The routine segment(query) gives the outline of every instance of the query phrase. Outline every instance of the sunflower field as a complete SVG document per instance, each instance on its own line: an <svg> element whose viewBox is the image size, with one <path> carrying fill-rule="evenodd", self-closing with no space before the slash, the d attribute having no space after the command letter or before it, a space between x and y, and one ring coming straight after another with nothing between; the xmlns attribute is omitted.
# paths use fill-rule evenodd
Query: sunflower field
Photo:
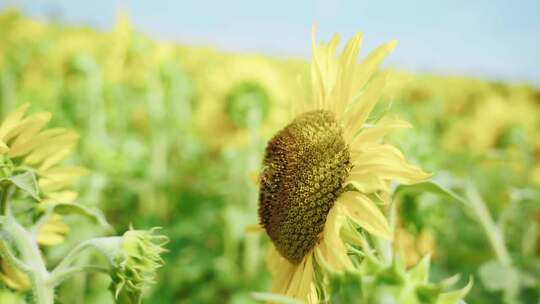
<svg viewBox="0 0 540 304"><path fill-rule="evenodd" d="M540 90L529 84L511 84L468 78L419 75L384 68L383 59L400 49L393 40L358 56L362 35L321 43L314 32L313 59L278 59L255 54L237 54L158 41L134 31L127 15L119 14L111 33L31 19L14 10L0 11L0 303L70 304L93 303L474 303L540 303Z"/></svg>

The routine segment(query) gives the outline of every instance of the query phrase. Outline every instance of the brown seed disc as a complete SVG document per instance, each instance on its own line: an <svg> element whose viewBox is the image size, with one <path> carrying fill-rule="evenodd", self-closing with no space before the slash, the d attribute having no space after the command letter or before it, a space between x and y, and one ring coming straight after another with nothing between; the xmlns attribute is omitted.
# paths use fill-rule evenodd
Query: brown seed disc
<svg viewBox="0 0 540 304"><path fill-rule="evenodd" d="M317 110L300 115L290 124L276 134L268 143L263 164L259 197L259 215L261 223L280 254L292 263L298 264L306 254L315 246L324 227L328 213L343 190L343 184L351 169L350 153L342 135L342 130L331 111Z"/></svg>

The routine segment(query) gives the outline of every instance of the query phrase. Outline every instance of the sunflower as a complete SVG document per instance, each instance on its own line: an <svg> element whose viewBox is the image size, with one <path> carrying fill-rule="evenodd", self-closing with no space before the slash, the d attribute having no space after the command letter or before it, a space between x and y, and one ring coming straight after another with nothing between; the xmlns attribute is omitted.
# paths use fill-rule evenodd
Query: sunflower
<svg viewBox="0 0 540 304"><path fill-rule="evenodd" d="M340 56L335 55L339 40L337 35L328 43L316 44L314 28L313 33L313 61L311 66L312 102L299 105L291 122L281 130L268 142L260 178L259 211L260 223L273 243L266 258L273 277L272 292L310 303L317 303L319 298L317 274L352 269L354 265L348 255L349 240L360 237L359 228L378 237L392 239L392 233L384 215L376 204L388 202L390 195L390 181L394 180L403 183L413 183L426 179L429 175L406 161L402 153L394 146L381 142L386 133L395 129L408 128L409 124L396 118L383 117L377 122L367 123L370 114L382 93L386 82L386 73L375 73L383 58L394 49L397 41L392 41L377 48L359 64L356 63L362 39L362 34L356 34L346 45Z"/></svg>
<svg viewBox="0 0 540 304"><path fill-rule="evenodd" d="M493 94L478 101L478 108L467 116L461 118L454 123L443 136L442 141L444 148L453 151L461 151L466 150L478 154L483 154L504 145L505 137L509 135L512 130L517 128L523 130L527 135L535 132L537 116L533 108L528 102L528 100L516 98L504 98Z"/></svg>
<svg viewBox="0 0 540 304"><path fill-rule="evenodd" d="M4 178L19 176L30 176L26 172L32 172L30 179L34 180L40 192L32 195L39 203L37 208L42 211L52 204L59 203L72 203L77 197L77 193L72 188L75 178L86 173L86 169L81 167L59 164L71 154L78 139L78 135L74 132L59 128L44 129L51 117L49 112L41 112L24 117L29 105L25 104L6 117L0 126L0 157L1 173ZM42 227L37 236L38 243L42 245L55 245L62 242L69 229L67 225L63 223L60 215L54 213ZM7 267L2 262L0 277L10 287L22 290L30 287L15 269Z"/></svg>
<svg viewBox="0 0 540 304"><path fill-rule="evenodd" d="M51 118L51 114L47 112L37 113L24 117L29 105L25 104L6 117L0 127L0 155L3 159L4 169L13 172L24 170L30 170L35 173L40 191L41 203L46 204L54 202L65 203L73 202L78 194L72 188L75 179L88 171L83 167L59 164L72 153L79 137L75 132L60 128L43 129Z"/></svg>
<svg viewBox="0 0 540 304"><path fill-rule="evenodd" d="M195 123L198 129L205 133L210 145L217 147L221 147L225 145L233 146L243 142L248 138L250 126L261 127L261 132L266 133L275 126L284 123L283 118L286 113L286 101L289 88L286 74L272 61L264 57L252 55L245 56L229 55L224 57L213 68L205 72L200 82L202 83L199 95L197 109L195 113Z"/></svg>

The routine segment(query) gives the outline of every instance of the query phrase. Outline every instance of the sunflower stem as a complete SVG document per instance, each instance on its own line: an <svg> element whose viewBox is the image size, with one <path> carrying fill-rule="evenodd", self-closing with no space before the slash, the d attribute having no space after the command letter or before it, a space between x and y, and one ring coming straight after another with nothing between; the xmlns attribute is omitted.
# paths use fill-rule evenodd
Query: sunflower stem
<svg viewBox="0 0 540 304"><path fill-rule="evenodd" d="M53 278L57 277L59 273L62 273L69 269L71 264L74 262L85 249L92 247L94 238L83 242L79 244L68 253L53 270L51 274Z"/></svg>
<svg viewBox="0 0 540 304"><path fill-rule="evenodd" d="M495 223L485 203L479 194L477 189L471 184L468 184L466 190L467 199L471 208L483 229L494 251L498 261L502 264L508 266L512 264L512 260L505 244L504 236L500 228Z"/></svg>
<svg viewBox="0 0 540 304"><path fill-rule="evenodd" d="M21 256L20 260L15 257L8 248L6 244L2 241L2 257L11 261L13 266L22 272L26 273L31 281L32 287L33 300L35 304L54 304L54 288L49 283L49 272L48 272L36 239L31 232L26 230L22 225L20 225L12 214L9 200L6 200L5 209L6 214L2 226L2 231L12 243Z"/></svg>
<svg viewBox="0 0 540 304"><path fill-rule="evenodd" d="M62 282L76 274L82 272L96 272L108 274L109 270L108 268L96 265L82 265L80 266L73 266L51 274L50 279L51 285L56 286L60 285Z"/></svg>

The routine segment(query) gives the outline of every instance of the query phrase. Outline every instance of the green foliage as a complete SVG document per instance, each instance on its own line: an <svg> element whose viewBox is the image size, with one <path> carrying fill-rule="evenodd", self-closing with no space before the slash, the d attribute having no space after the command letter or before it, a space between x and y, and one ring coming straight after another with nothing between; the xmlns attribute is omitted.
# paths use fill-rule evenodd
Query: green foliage
<svg viewBox="0 0 540 304"><path fill-rule="evenodd" d="M460 290L448 291L455 282L455 278L448 279L439 283L431 283L429 279L429 271L430 261L429 257L424 257L420 262L408 271L402 261L396 260L390 265L384 265L368 258L364 259L357 273L351 272L335 274L332 278L329 299L329 303L405 303L409 304L418 303L448 304L461 302L472 286L472 281Z"/></svg>

